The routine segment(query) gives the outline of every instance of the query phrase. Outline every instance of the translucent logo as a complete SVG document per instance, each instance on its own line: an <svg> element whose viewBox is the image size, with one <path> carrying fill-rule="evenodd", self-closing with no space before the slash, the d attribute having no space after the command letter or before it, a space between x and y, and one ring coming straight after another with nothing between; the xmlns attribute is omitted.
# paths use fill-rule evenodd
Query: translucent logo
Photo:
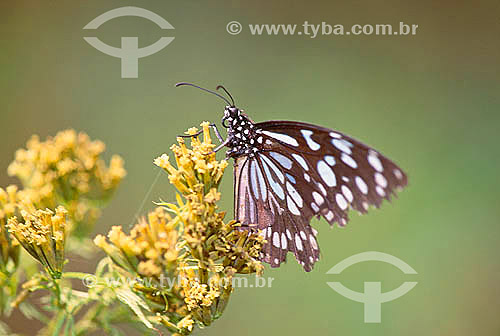
<svg viewBox="0 0 500 336"><path fill-rule="evenodd" d="M162 37L154 43L146 47L138 48L138 37L121 37L121 48L113 47L106 44L96 37L84 37L85 41L98 50L108 55L121 59L121 78L138 78L138 62L139 58L150 56L160 51L173 41L175 37ZM142 8L128 6L119 8L113 9L100 15L87 24L83 29L87 30L96 29L106 22L115 18L126 16L135 16L147 19L157 24L162 29L175 29L172 25L163 18L155 13Z"/></svg>
<svg viewBox="0 0 500 336"><path fill-rule="evenodd" d="M383 303L392 301L404 295L416 286L417 282L405 282L397 288L389 292L381 293L381 282L364 282L364 293L354 291L346 287L339 282L326 282L329 286L341 295L356 302L360 302L364 304L364 323L381 323L381 307ZM380 252L371 251L357 254L349 257L343 260L330 269L326 274L339 274L350 266L361 262L370 261L379 261L388 263L393 265L399 269L405 274L418 274L413 268L400 259L392 255Z"/></svg>

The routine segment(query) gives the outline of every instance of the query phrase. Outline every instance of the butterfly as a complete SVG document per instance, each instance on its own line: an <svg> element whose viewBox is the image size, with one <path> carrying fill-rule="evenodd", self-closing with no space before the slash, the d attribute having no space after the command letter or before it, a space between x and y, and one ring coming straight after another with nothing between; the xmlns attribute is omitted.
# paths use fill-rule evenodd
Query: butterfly
<svg viewBox="0 0 500 336"><path fill-rule="evenodd" d="M407 185L407 175L397 165L374 149L349 136L334 130L303 122L287 121L269 121L254 123L242 110L235 106L234 99L224 87L219 85L216 90L223 89L231 100L215 92L190 83L179 83L175 86L192 86L216 95L226 101L222 124L227 130L227 136L224 140L215 124L211 124L221 143L214 151L227 147L226 157L234 159L234 197L235 217L245 228L256 224L266 241L261 253L261 261L278 268L286 260L288 252L293 253L306 272L310 272L320 256L316 230L309 224L313 217L322 217L331 225L345 226L348 221L348 210L353 209L364 215L371 206L379 207L384 199L388 200Z"/></svg>

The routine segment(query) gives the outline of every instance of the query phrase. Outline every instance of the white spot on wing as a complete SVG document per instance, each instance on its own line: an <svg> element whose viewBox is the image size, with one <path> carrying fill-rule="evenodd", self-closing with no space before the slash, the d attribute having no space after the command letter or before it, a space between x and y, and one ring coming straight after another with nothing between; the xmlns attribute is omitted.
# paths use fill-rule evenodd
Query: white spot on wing
<svg viewBox="0 0 500 336"><path fill-rule="evenodd" d="M388 184L387 179L381 174L377 172L374 176L375 180L376 183L383 188L386 188Z"/></svg>
<svg viewBox="0 0 500 336"><path fill-rule="evenodd" d="M395 177L400 180L404 177L403 176L402 172L398 169L394 169L393 174L394 172Z"/></svg>
<svg viewBox="0 0 500 336"><path fill-rule="evenodd" d="M335 157L334 157L330 155L326 155L324 158L324 159L330 166L334 166L336 163Z"/></svg>
<svg viewBox="0 0 500 336"><path fill-rule="evenodd" d="M265 155L261 155L263 161L269 165L279 179L280 179L281 183L284 183L284 176L280 169L266 156ZM265 165L264 166L265 168Z"/></svg>
<svg viewBox="0 0 500 336"><path fill-rule="evenodd" d="M302 239L302 240L306 240L307 238L307 237L304 231L300 231L300 235Z"/></svg>
<svg viewBox="0 0 500 336"><path fill-rule="evenodd" d="M290 212L295 215L299 216L300 215L300 211L298 209L296 205L289 196L286 197L287 205L287 206Z"/></svg>
<svg viewBox="0 0 500 336"><path fill-rule="evenodd" d="M256 162L254 159L251 163L250 170L250 182L254 196L257 199L259 199L259 194L257 186L258 184L256 169Z"/></svg>
<svg viewBox="0 0 500 336"><path fill-rule="evenodd" d="M313 235L309 235L309 239L312 246L316 251L318 248L318 247L315 237Z"/></svg>
<svg viewBox="0 0 500 336"><path fill-rule="evenodd" d="M341 154L341 159L344 163L352 168L356 169L358 166L355 160L350 156L344 153Z"/></svg>
<svg viewBox="0 0 500 336"><path fill-rule="evenodd" d="M331 132L329 133L330 137L340 139L341 137L341 135L337 133L333 132Z"/></svg>
<svg viewBox="0 0 500 336"><path fill-rule="evenodd" d="M328 195L327 194L325 187L320 183L318 181L317 185L324 196Z"/></svg>
<svg viewBox="0 0 500 336"><path fill-rule="evenodd" d="M343 185L341 188L343 194L346 199L347 199L349 203L352 203L353 199L353 195L351 191L347 186Z"/></svg>
<svg viewBox="0 0 500 336"><path fill-rule="evenodd" d="M383 171L383 167L381 162L377 155L377 153L371 150L370 150L367 158L369 163L376 171L381 172Z"/></svg>
<svg viewBox="0 0 500 336"><path fill-rule="evenodd" d="M284 191L280 184L274 180L272 175L266 163L267 162L262 161L262 166L263 164L265 174L267 177L268 182L270 185L272 189L276 194L277 196L283 200L285 199ZM262 157L265 159L271 161L264 156ZM284 181L284 177L283 175L283 179Z"/></svg>
<svg viewBox="0 0 500 336"><path fill-rule="evenodd" d="M293 155L292 153L293 158L301 165L304 170L308 171L309 169L309 168L304 158L300 155L294 153Z"/></svg>
<svg viewBox="0 0 500 336"><path fill-rule="evenodd" d="M336 195L336 201L339 207L343 210L347 209L348 205L348 204L343 195L339 193L337 194Z"/></svg>
<svg viewBox="0 0 500 336"><path fill-rule="evenodd" d="M286 234L282 232L281 235L281 248L284 250L288 249L287 248L287 240L285 235Z"/></svg>
<svg viewBox="0 0 500 336"><path fill-rule="evenodd" d="M286 184L286 188L289 194L298 206L298 207L302 208L303 206L303 201L300 195L294 187L287 181Z"/></svg>
<svg viewBox="0 0 500 336"><path fill-rule="evenodd" d="M263 174L258 164L256 164L256 169L259 182L259 186L261 191L263 201L266 201L267 197L267 188Z"/></svg>
<svg viewBox="0 0 500 336"><path fill-rule="evenodd" d="M299 146L297 140L290 136L284 134L267 131L266 131L261 132L265 134L268 136L283 142L290 145L297 147Z"/></svg>
<svg viewBox="0 0 500 336"><path fill-rule="evenodd" d="M267 230L267 235L270 239L272 231L271 227L268 227Z"/></svg>
<svg viewBox="0 0 500 336"><path fill-rule="evenodd" d="M270 152L270 155L276 160L277 160L280 165L287 169L291 169L292 165L292 161L290 159L283 155L279 153L275 152Z"/></svg>
<svg viewBox="0 0 500 336"><path fill-rule="evenodd" d="M337 139L333 139L331 142L337 149L347 154L351 154L352 153L350 147L351 146L353 145L348 142L349 141Z"/></svg>
<svg viewBox="0 0 500 336"><path fill-rule="evenodd" d="M356 176L355 181L356 184L358 188L362 193L366 195L368 192L368 187L364 180L359 176Z"/></svg>
<svg viewBox="0 0 500 336"><path fill-rule="evenodd" d="M248 197L249 209L250 218L249 218L251 223L255 223L256 207L254 200L252 197Z"/></svg>
<svg viewBox="0 0 500 336"><path fill-rule="evenodd" d="M319 212L320 209L319 208L317 204L313 202L312 201L311 206L312 210L316 213Z"/></svg>
<svg viewBox="0 0 500 336"><path fill-rule="evenodd" d="M268 229L262 229L264 230L260 230L259 235L265 239L266 237L266 230Z"/></svg>
<svg viewBox="0 0 500 336"><path fill-rule="evenodd" d="M376 187L376 191L381 197L385 197L386 194L384 189L381 187L377 185Z"/></svg>
<svg viewBox="0 0 500 336"><path fill-rule="evenodd" d="M316 142L312 139L311 134L312 136L313 132L309 130L301 130L301 132L308 145L310 149L315 151L319 150L321 146Z"/></svg>
<svg viewBox="0 0 500 336"><path fill-rule="evenodd" d="M320 206L324 203L324 199L320 194L315 191L312 194L313 197L316 203Z"/></svg>
<svg viewBox="0 0 500 336"><path fill-rule="evenodd" d="M285 173L287 174L285 174L288 180L294 184L296 184L296 180L292 175Z"/></svg>
<svg viewBox="0 0 500 336"><path fill-rule="evenodd" d="M298 250L301 251L303 250L303 247L302 242L298 234L295 234L295 244Z"/></svg>
<svg viewBox="0 0 500 336"><path fill-rule="evenodd" d="M323 181L330 187L336 186L336 178L334 173L332 169L322 160L318 161L317 166L318 172Z"/></svg>
<svg viewBox="0 0 500 336"><path fill-rule="evenodd" d="M273 234L273 245L278 248L280 248L280 240L279 233L275 231Z"/></svg>

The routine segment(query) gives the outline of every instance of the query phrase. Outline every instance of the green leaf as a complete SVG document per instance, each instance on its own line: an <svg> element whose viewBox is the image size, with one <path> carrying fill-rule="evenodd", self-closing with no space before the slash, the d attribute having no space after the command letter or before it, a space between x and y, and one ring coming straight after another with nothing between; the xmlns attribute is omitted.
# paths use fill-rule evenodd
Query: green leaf
<svg viewBox="0 0 500 336"><path fill-rule="evenodd" d="M64 310L60 310L58 314L55 321L54 328L52 334L54 336L60 336L61 334L61 330L66 320L66 313Z"/></svg>
<svg viewBox="0 0 500 336"><path fill-rule="evenodd" d="M72 316L68 316L67 322L65 327L63 335L66 336L73 336L75 335L74 326L74 320Z"/></svg>
<svg viewBox="0 0 500 336"><path fill-rule="evenodd" d="M121 288L116 290L116 294L118 299L130 307L132 311L136 314L140 321L147 327L151 329L155 329L151 322L147 318L142 309L149 311L149 309L145 301L129 289L127 288Z"/></svg>
<svg viewBox="0 0 500 336"><path fill-rule="evenodd" d="M39 311L33 306L26 302L24 302L20 304L18 308L27 319L35 319L42 322L43 323L47 324L50 320L44 314Z"/></svg>

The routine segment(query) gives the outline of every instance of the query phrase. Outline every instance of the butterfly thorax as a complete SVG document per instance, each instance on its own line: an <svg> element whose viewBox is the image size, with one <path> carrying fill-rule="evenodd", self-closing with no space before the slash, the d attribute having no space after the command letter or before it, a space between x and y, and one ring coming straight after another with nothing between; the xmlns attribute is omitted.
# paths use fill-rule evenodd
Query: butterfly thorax
<svg viewBox="0 0 500 336"><path fill-rule="evenodd" d="M228 142L226 146L230 148L225 155L228 157L235 158L242 155L252 155L259 150L255 144L257 135L255 126L251 119L238 108L233 106L226 106L223 119L223 122L228 129Z"/></svg>

